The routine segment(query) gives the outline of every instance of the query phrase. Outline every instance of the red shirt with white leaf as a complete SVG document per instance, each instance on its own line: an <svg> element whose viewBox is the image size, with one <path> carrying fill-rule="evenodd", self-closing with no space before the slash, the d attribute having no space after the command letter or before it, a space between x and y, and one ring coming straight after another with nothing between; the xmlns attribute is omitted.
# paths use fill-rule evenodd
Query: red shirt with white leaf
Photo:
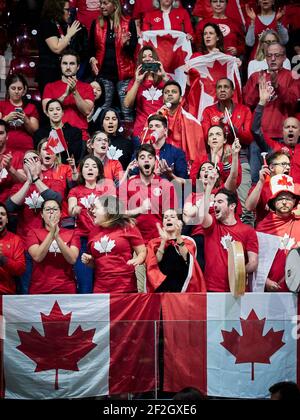
<svg viewBox="0 0 300 420"><path fill-rule="evenodd" d="M42 227L41 208L42 204L44 200L38 191L35 185L32 183L25 197L24 204L22 210L18 215L18 219L17 232L20 237L24 240L29 232L33 229ZM61 197L64 197L64 186L62 182L58 180L51 180L43 179L42 182L49 188L58 193L60 193ZM22 184L15 184L11 191L10 196L12 196L22 188Z"/></svg>
<svg viewBox="0 0 300 420"><path fill-rule="evenodd" d="M205 241L205 273L204 275L208 291L217 292L229 292L228 267L228 254L226 244L226 240L242 242L247 264L247 252L252 252L258 254L258 241L256 233L254 229L248 225L246 225L239 221L234 225L228 226L218 222L214 217L213 222L209 228L204 229Z"/></svg>
<svg viewBox="0 0 300 420"><path fill-rule="evenodd" d="M155 114L163 105L163 89L165 82L162 81L157 84L152 80L143 80L138 89L136 97L136 117L133 132L133 136L140 136L141 133L147 121L148 115ZM135 79L132 79L128 85L127 92L131 89L134 83Z"/></svg>
<svg viewBox="0 0 300 420"><path fill-rule="evenodd" d="M64 258L55 240L53 241L46 256L42 262L40 263L33 262L33 270L30 285L29 294L76 294L76 286L73 268ZM46 238L49 232L44 228L31 230L26 239L26 243L27 249L34 245L40 245ZM73 246L80 249L80 240L79 236L75 234L74 230L65 229L61 228L59 234L66 245L70 247Z"/></svg>
<svg viewBox="0 0 300 420"><path fill-rule="evenodd" d="M151 183L147 185L142 181L140 175L138 175L131 178L128 182L121 185L119 191L120 200L122 200L128 210L133 210L141 206L146 199L150 199L151 203L151 209L144 214L141 214L136 218L138 227L146 243L158 236L156 223L162 224L163 214L166 210L177 208L177 196L173 184L168 181L157 176L154 176Z"/></svg>
<svg viewBox="0 0 300 420"><path fill-rule="evenodd" d="M103 228L99 227L96 232L91 233L88 239L88 247L89 253L93 256L95 265L94 284L93 293L133 293L137 292L137 283L135 275L135 270L133 266L126 263L133 258L134 247L144 245L144 241L138 228L134 226L129 225L125 227L117 226L109 228Z"/></svg>
<svg viewBox="0 0 300 420"><path fill-rule="evenodd" d="M94 204L96 198L105 195L116 195L116 189L114 185L113 181L107 179L100 184L98 184L95 188L91 189L83 185L80 185L71 189L69 193L68 198L77 198L77 205L82 208L81 213L77 216L76 223L77 227L77 231L81 236L86 237L95 229L93 218L89 211Z"/></svg>

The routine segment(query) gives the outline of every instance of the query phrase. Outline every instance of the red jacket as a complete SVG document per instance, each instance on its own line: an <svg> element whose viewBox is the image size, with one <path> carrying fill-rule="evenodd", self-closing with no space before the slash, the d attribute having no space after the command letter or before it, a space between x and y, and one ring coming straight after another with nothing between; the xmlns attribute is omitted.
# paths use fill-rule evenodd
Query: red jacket
<svg viewBox="0 0 300 420"><path fill-rule="evenodd" d="M25 271L26 266L25 263L24 248L21 240L18 236L13 234L10 232L6 232L3 237L0 237L0 243L3 248L3 254L5 258L5 262L2 266L0 262L0 294L16 294L16 286L14 276L18 276L22 275Z"/></svg>
<svg viewBox="0 0 300 420"><path fill-rule="evenodd" d="M129 32L130 18L128 17L121 17L120 25L115 30L115 47L117 64L118 68L119 81L132 78L134 75L135 70L135 66L134 62L124 51L121 38L122 37L122 33ZM96 58L98 61L98 67L101 68L104 59L107 33L107 22L105 19L103 28L100 27L99 19L98 21L97 19L95 29L95 36Z"/></svg>
<svg viewBox="0 0 300 420"><path fill-rule="evenodd" d="M273 138L282 138L282 129L284 121L287 118L295 115L295 109L299 94L299 80L293 79L291 71L282 69L278 73L278 86L275 90L271 85L270 74L266 71L265 71L267 83L272 90L273 88L272 98L265 107L265 109L262 120L262 129L265 134ZM259 102L259 82L260 72L256 72L250 76L246 85L244 88L244 103L251 108L255 108Z"/></svg>
<svg viewBox="0 0 300 420"><path fill-rule="evenodd" d="M184 8L180 7L181 8L172 8L169 14L169 18L171 26L171 30L175 30L185 32L188 34L193 35L194 31L191 22L190 17L188 13ZM143 23L143 31L154 30L166 30L170 29L165 26L164 18L163 14L161 10L154 10L154 11L147 13L144 18Z"/></svg>
<svg viewBox="0 0 300 420"><path fill-rule="evenodd" d="M233 112L231 117L233 124L237 131L237 135L242 145L246 146L251 144L253 140L253 136L251 131L252 121L252 115L251 110L247 106L240 104L234 104ZM219 125L220 119L224 117L224 113L219 110L218 103L213 105L205 108L202 118L202 126L205 138L207 140L207 135L210 127L215 125ZM233 134L230 127L227 123L225 126L225 131L229 134ZM229 143L233 143L233 135L229 135L227 139Z"/></svg>

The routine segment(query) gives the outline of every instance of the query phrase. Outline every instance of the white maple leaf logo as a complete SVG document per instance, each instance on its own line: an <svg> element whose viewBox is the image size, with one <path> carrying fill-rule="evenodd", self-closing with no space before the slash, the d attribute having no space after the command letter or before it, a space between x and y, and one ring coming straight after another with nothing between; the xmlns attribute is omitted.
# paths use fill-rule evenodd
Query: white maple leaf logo
<svg viewBox="0 0 300 420"><path fill-rule="evenodd" d="M3 179L7 178L8 174L7 170L5 169L7 168L3 168L0 172L0 181Z"/></svg>
<svg viewBox="0 0 300 420"><path fill-rule="evenodd" d="M288 250L288 251L292 249L296 244L296 242L295 238L291 238L288 234L285 234L280 240L280 245L279 249L282 250Z"/></svg>
<svg viewBox="0 0 300 420"><path fill-rule="evenodd" d="M101 238L101 240L96 242L94 246L95 249L102 254L105 253L105 254L110 253L115 246L116 246L115 241L110 239L109 236L105 235L105 236Z"/></svg>
<svg viewBox="0 0 300 420"><path fill-rule="evenodd" d="M40 194L35 191L33 191L33 192L30 196L25 198L25 204L27 204L30 209L40 209L42 206L42 204L44 201Z"/></svg>
<svg viewBox="0 0 300 420"><path fill-rule="evenodd" d="M88 196L84 197L80 199L80 203L87 209L90 209L94 204L97 197L94 193L92 193Z"/></svg>
<svg viewBox="0 0 300 420"><path fill-rule="evenodd" d="M107 155L108 158L112 160L119 160L119 158L123 156L123 151L119 149L118 149L114 146L111 145L108 150Z"/></svg>
<svg viewBox="0 0 300 420"><path fill-rule="evenodd" d="M232 242L233 242L233 240L232 236L228 233L227 235L222 237L220 242L221 242L222 245L225 250L228 250L227 241Z"/></svg>
<svg viewBox="0 0 300 420"><path fill-rule="evenodd" d="M54 240L51 245L49 249L49 252L52 253L61 253L61 251L58 245L56 240Z"/></svg>
<svg viewBox="0 0 300 420"><path fill-rule="evenodd" d="M157 89L153 86L147 90L144 90L142 94L142 96L144 96L146 100L154 102L155 101L159 100L163 93L162 94L162 90L158 89Z"/></svg>

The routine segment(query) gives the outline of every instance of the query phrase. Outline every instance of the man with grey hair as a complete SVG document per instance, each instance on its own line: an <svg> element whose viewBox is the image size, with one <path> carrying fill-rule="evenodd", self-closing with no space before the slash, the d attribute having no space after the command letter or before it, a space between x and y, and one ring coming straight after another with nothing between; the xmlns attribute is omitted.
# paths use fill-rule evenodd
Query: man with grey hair
<svg viewBox="0 0 300 420"><path fill-rule="evenodd" d="M292 72L283 68L283 64L286 58L286 54L285 47L278 43L269 44L266 54L268 69L264 71L257 72L251 75L244 89L244 99L246 105L253 109L258 105L260 98L259 91L259 87L262 83L266 85L270 94L268 102L265 106L264 113L262 120L262 130L265 135L276 140L282 137L282 127L286 118L295 115L297 101L299 97L300 87L300 81L293 78Z"/></svg>

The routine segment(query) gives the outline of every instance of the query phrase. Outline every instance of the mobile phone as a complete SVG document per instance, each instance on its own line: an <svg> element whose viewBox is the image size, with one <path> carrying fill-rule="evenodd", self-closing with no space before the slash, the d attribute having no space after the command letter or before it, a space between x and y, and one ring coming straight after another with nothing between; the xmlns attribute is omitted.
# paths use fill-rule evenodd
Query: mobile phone
<svg viewBox="0 0 300 420"><path fill-rule="evenodd" d="M143 63L142 66L142 72L150 72L157 73L159 71L160 67L160 63L152 62L148 63Z"/></svg>
<svg viewBox="0 0 300 420"><path fill-rule="evenodd" d="M23 113L23 109L21 107L17 107L16 109L15 107L15 112L22 113Z"/></svg>

